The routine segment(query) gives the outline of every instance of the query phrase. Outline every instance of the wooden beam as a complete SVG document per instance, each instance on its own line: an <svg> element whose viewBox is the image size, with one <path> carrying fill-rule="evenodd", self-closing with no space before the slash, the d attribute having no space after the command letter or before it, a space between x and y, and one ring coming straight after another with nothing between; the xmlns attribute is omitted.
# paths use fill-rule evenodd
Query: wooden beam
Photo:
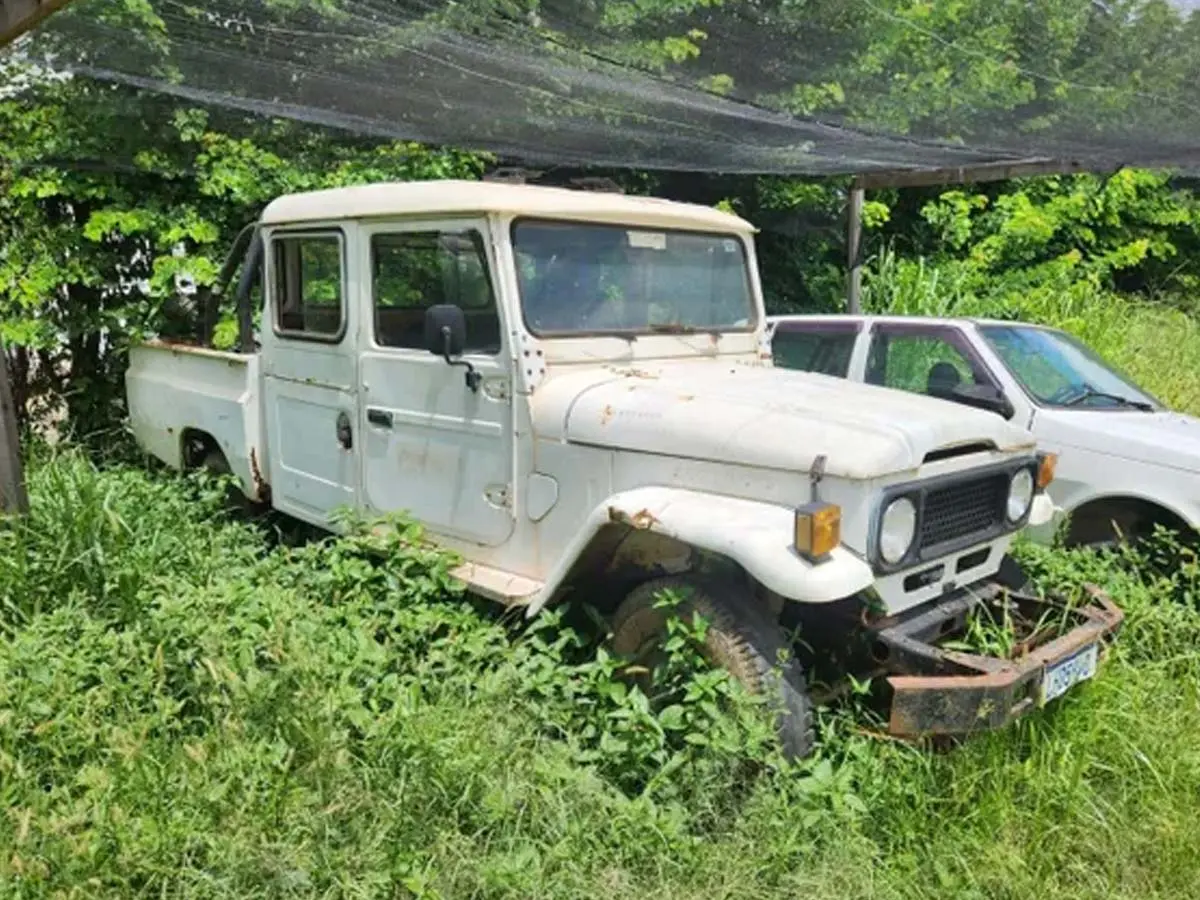
<svg viewBox="0 0 1200 900"><path fill-rule="evenodd" d="M1074 161L1050 159L1029 160L938 169L915 169L865 173L855 176L852 186L865 190L964 184L1003 180L1014 178L1048 175L1077 174L1097 170Z"/></svg>
<svg viewBox="0 0 1200 900"><path fill-rule="evenodd" d="M28 510L28 501L22 468L16 412L11 390L7 356L0 342L0 516L25 514Z"/></svg>
<svg viewBox="0 0 1200 900"><path fill-rule="evenodd" d="M853 315L861 314L861 280L862 276L861 243L863 210L865 198L864 188L853 186L850 192L849 199L847 245L849 272L847 300L848 312Z"/></svg>
<svg viewBox="0 0 1200 900"><path fill-rule="evenodd" d="M72 0L0 0L0 47L8 44L33 28L50 15L68 5Z"/></svg>

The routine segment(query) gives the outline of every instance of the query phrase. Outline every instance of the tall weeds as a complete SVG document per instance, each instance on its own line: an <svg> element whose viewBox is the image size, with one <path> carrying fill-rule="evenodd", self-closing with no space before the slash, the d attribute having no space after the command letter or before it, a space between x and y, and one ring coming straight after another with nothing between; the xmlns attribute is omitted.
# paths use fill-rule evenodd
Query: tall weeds
<svg viewBox="0 0 1200 900"><path fill-rule="evenodd" d="M688 656L689 636L682 632L665 710L627 688L601 637L559 613L529 627L461 597L448 575L449 559L421 548L414 525L287 547L219 512L220 483L149 476L130 467L101 471L70 453L31 466L34 517L1 528L0 594L6 601L0 642L0 876L4 897L746 897L1195 897L1200 714L1200 572L1188 564L1166 577L1131 560L1022 551L1044 580L1070 591L1089 578L1107 585L1129 612L1125 632L1098 678L1013 728L938 754L883 738L864 712L823 710L818 753L800 765L779 759L757 705Z"/></svg>

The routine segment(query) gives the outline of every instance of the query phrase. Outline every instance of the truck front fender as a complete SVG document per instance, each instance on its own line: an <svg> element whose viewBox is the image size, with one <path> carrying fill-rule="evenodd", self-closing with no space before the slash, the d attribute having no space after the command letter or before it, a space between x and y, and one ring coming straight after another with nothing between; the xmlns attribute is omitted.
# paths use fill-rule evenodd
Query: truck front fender
<svg viewBox="0 0 1200 900"><path fill-rule="evenodd" d="M794 526L792 507L674 488L644 487L616 494L595 508L540 592L528 603L527 616L535 615L560 588L575 562L602 527L618 523L639 531L648 531L733 560L768 589L791 601L821 603L839 600L871 586L876 579L869 565L843 546L835 549L827 560L814 564L801 557L792 546Z"/></svg>

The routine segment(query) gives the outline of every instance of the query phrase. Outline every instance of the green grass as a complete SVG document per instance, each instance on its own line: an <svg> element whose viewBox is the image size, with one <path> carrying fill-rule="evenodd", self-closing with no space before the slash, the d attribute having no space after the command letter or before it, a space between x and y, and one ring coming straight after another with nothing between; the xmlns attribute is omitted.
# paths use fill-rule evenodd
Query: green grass
<svg viewBox="0 0 1200 900"><path fill-rule="evenodd" d="M682 672L675 711L657 714L622 686L603 647L557 616L531 631L453 593L442 556L417 549L408 525L385 539L360 536L289 548L219 513L220 485L117 467L101 471L69 452L31 466L32 518L0 531L0 882L7 897L634 898L1176 898L1200 896L1195 877L1200 787L1200 573L1193 564L1164 580L1130 561L1023 551L1045 580L1071 591L1088 578L1105 584L1128 610L1127 628L1097 680L1004 733L980 736L940 754L882 738L866 713L823 713L819 753L799 766L776 757L757 709L718 675Z"/></svg>

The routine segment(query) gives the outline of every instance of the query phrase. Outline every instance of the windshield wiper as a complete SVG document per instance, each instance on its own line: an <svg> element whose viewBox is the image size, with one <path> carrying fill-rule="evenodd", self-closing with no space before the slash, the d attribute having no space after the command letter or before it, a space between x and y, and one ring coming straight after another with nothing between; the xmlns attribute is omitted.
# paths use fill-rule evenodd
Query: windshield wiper
<svg viewBox="0 0 1200 900"><path fill-rule="evenodd" d="M1143 401L1138 401L1116 394L1098 391L1088 386L1083 388L1079 395L1063 403L1064 406L1076 406L1088 399L1093 398L1108 399L1124 407L1133 408L1148 412L1154 412L1154 405Z"/></svg>
<svg viewBox="0 0 1200 900"><path fill-rule="evenodd" d="M648 325L648 331L657 334L682 335L686 335L698 333L699 329L688 325L668 323Z"/></svg>

